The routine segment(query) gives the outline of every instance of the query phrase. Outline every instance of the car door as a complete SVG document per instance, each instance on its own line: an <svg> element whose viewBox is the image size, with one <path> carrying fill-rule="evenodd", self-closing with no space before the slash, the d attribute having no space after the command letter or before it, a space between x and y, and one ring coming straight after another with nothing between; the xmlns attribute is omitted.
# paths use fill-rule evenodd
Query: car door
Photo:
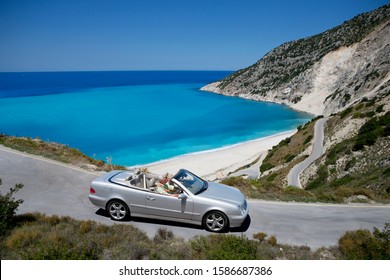
<svg viewBox="0 0 390 280"><path fill-rule="evenodd" d="M180 198L172 196L150 192L146 196L146 207L148 214L154 216L155 218L172 219L192 220L193 204L193 200L189 195L184 198Z"/></svg>
<svg viewBox="0 0 390 280"><path fill-rule="evenodd" d="M121 186L116 189L116 193L115 198L118 198L122 200L130 207L131 215L137 216L139 215L143 215L147 214L147 211L145 205L146 196L148 192L142 189L131 187Z"/></svg>

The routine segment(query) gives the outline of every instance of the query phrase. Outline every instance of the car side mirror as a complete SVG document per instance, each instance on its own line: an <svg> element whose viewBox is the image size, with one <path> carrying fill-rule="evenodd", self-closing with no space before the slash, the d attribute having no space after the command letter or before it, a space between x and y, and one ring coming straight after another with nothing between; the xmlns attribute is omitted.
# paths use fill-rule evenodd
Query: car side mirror
<svg viewBox="0 0 390 280"><path fill-rule="evenodd" d="M178 198L184 200L185 198L186 200L188 196L184 193L180 193L182 194L179 194Z"/></svg>

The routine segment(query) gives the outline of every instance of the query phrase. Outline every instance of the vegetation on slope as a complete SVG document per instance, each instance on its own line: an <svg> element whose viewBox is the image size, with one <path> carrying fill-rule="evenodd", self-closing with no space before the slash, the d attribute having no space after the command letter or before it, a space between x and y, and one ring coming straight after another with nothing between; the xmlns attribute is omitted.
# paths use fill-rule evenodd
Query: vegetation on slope
<svg viewBox="0 0 390 280"><path fill-rule="evenodd" d="M356 132L348 135L343 139L331 144L322 157L314 163L315 170L303 185L304 189L287 186L286 178L289 171L293 166L305 158L304 152L313 136L313 121L300 128L298 132L270 150L261 167L262 177L258 180L253 180L241 178L227 178L223 183L237 187L243 191L246 195L252 198L304 201L334 202L338 203L349 202L369 202L390 203L390 164L389 160L390 142L390 111L385 111L389 93L384 96L378 96L372 100L364 99L359 103L346 109L340 113L334 115L327 121L325 137L330 139L346 126L355 121L357 126ZM290 155L299 155L294 157Z"/></svg>
<svg viewBox="0 0 390 280"><path fill-rule="evenodd" d="M354 199L360 202L374 201L388 203L390 199L390 164L388 160L390 143L390 111L384 112L383 107L385 101L363 100L362 102L352 107L348 108L339 114L334 116L329 122L327 135L333 135L340 126L353 121L360 121L363 123L356 133L331 146L315 164L318 168L317 172L310 177L305 189L314 192L324 192L329 201L342 202L350 199Z"/></svg>
<svg viewBox="0 0 390 280"><path fill-rule="evenodd" d="M53 142L45 142L38 138L16 137L0 134L0 144L13 149L31 154L40 156L54 160L78 166L82 168L95 170L98 171L108 171L112 169L126 169L122 166L113 165L105 163L103 160L97 160L87 156L77 149L61 144Z"/></svg>
<svg viewBox="0 0 390 280"><path fill-rule="evenodd" d="M22 184L18 184L14 187L9 189L9 192L3 195L0 191L0 237L7 234L8 230L15 226L15 221L14 216L15 218L16 211L19 206L23 201L24 200L19 199L15 199L13 195L24 186ZM0 187L2 184L2 180L0 177Z"/></svg>

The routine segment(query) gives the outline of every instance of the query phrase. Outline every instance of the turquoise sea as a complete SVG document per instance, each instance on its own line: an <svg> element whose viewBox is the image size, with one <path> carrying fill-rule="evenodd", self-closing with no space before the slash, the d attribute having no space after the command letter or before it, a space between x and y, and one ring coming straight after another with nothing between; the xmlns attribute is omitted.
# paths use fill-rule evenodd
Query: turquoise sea
<svg viewBox="0 0 390 280"><path fill-rule="evenodd" d="M198 91L203 85L222 78L231 72L197 71L130 71L126 72L5 73L0 73L0 133L18 136L39 137L43 140L59 142L79 149L83 152L97 159L112 157L114 163L129 166L148 163L186 154L219 148L293 129L309 120L312 115L292 110L288 107L271 103L257 102Z"/></svg>

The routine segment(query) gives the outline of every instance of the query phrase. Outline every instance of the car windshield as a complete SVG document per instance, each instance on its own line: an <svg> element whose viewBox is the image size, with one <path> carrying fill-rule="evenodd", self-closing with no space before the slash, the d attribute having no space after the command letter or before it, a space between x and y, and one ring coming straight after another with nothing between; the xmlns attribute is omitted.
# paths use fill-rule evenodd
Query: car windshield
<svg viewBox="0 0 390 280"><path fill-rule="evenodd" d="M200 178L188 171L183 169L181 169L173 178L180 182L190 191L195 195L200 193L207 189L208 185L208 183L204 180Z"/></svg>

